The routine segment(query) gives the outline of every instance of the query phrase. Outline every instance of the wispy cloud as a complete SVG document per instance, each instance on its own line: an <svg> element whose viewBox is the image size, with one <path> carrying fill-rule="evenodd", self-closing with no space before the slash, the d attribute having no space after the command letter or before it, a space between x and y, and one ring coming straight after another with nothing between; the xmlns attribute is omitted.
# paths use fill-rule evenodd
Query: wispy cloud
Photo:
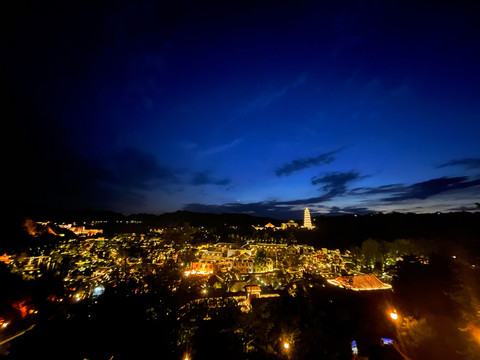
<svg viewBox="0 0 480 360"><path fill-rule="evenodd" d="M328 215L340 215L353 214L362 215L374 213L375 211L367 207L363 207L349 206L343 207L333 206L329 208Z"/></svg>
<svg viewBox="0 0 480 360"><path fill-rule="evenodd" d="M436 195L449 191L476 187L480 185L480 179L472 180L465 176L460 177L444 177L432 179L426 181L415 183L411 185L396 184L384 185L377 187L370 187L356 188L349 192L350 195L357 195L368 196L380 194L384 194L388 196L381 199L383 201L395 202L413 199L424 200Z"/></svg>
<svg viewBox="0 0 480 360"><path fill-rule="evenodd" d="M440 168L454 166L462 166L468 169L475 169L480 168L480 158L464 158L462 159L457 159L451 160L445 163L438 166L437 168Z"/></svg>
<svg viewBox="0 0 480 360"><path fill-rule="evenodd" d="M245 106L241 111L243 113L247 113L253 110L258 109L264 108L268 106L276 100L280 98L286 94L290 90L302 84L306 81L308 73L304 72L297 77L294 81L280 88L273 90L258 97Z"/></svg>
<svg viewBox="0 0 480 360"><path fill-rule="evenodd" d="M315 166L317 166L329 164L336 160L335 155L339 152L343 150L343 148L322 154L315 157L307 158L296 159L279 167L274 170L276 176L288 176L297 171L298 171Z"/></svg>
<svg viewBox="0 0 480 360"><path fill-rule="evenodd" d="M329 213L329 208L320 204L331 200L336 197L346 194L348 190L346 185L364 177L354 171L344 173L338 172L325 174L324 176L312 179L312 184L316 185L321 184L325 185L320 189L327 192L325 194L315 197L304 199L289 200L285 201L275 200L270 200L258 202L246 203L235 202L218 205L195 203L185 204L183 209L193 211L219 213L246 213L258 216L271 216L286 219L301 217L303 213L303 209L306 207L313 209L325 209L323 213ZM353 213L362 213L369 212L367 208L360 208L352 207L348 209ZM346 213L349 210L345 209Z"/></svg>
<svg viewBox="0 0 480 360"><path fill-rule="evenodd" d="M357 172L352 170L348 172L334 172L325 174L320 177L313 177L311 181L313 186L319 184L323 185L320 189L327 192L325 195L326 197L331 198L341 195L345 194L348 190L347 185L353 182L365 177L361 175Z"/></svg>
<svg viewBox="0 0 480 360"><path fill-rule="evenodd" d="M284 201L272 200L248 203L233 202L219 205L193 203L184 205L184 209L194 211L216 213L243 213L258 216L269 216L281 219L301 219L304 208L315 209L317 214L337 215L348 214L366 214L376 212L389 212L394 211L405 212L464 211L474 211L480 209L480 203L475 206L473 199L477 199L480 194L480 179L470 180L466 177L446 177L433 179L408 185L402 184L391 184L374 187L360 187L349 190L349 185L360 179L367 177L353 170L348 172L337 172L327 173L322 176L312 178L312 185L321 185L320 189L326 193L316 197ZM331 202L346 196L351 199L352 195L363 197L362 201L343 206ZM463 197L458 197L461 192Z"/></svg>
<svg viewBox="0 0 480 360"><path fill-rule="evenodd" d="M287 219L298 218L302 216L304 207L299 207L297 203L283 202L273 200L268 201L247 203L243 203L235 202L218 205L195 203L185 204L183 208L184 210L200 212L217 213L237 213L250 214L256 216L263 216Z"/></svg>
<svg viewBox="0 0 480 360"><path fill-rule="evenodd" d="M388 185L383 185L376 187L361 187L352 189L349 193L349 194L354 195L368 195L387 194L391 194L398 193L404 191L406 185L402 184L390 184Z"/></svg>
<svg viewBox="0 0 480 360"><path fill-rule="evenodd" d="M434 179L417 183L406 187L395 195L384 199L386 201L401 201L411 199L426 199L430 197L447 191L463 189L480 185L480 180L476 180L468 181L468 177L454 177L452 178L446 177Z"/></svg>
<svg viewBox="0 0 480 360"><path fill-rule="evenodd" d="M243 140L243 138L238 138L228 143L217 145L219 146L212 147L204 151L200 152L200 156L207 156L223 152L233 148L239 145Z"/></svg>

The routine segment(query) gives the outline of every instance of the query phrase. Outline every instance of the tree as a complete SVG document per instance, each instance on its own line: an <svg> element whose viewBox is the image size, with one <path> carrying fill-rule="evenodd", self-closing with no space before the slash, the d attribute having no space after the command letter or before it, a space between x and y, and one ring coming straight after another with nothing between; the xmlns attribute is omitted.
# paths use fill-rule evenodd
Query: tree
<svg viewBox="0 0 480 360"><path fill-rule="evenodd" d="M369 238L363 242L361 247L361 251L363 262L363 266L373 268L377 262L383 262L383 257L380 248L379 244L376 240Z"/></svg>
<svg viewBox="0 0 480 360"><path fill-rule="evenodd" d="M265 252L263 249L259 249L256 253L255 257L254 258L254 264L255 272L260 272L264 271L267 263L267 257Z"/></svg>

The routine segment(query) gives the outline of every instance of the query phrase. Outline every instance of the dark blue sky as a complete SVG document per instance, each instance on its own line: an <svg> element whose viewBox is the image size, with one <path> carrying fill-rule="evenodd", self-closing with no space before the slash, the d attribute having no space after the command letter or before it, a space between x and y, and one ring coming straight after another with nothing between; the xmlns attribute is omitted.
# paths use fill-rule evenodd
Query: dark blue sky
<svg viewBox="0 0 480 360"><path fill-rule="evenodd" d="M12 196L17 204L31 203L72 208L110 209L127 214L141 212L160 213L182 209L213 212L239 212L297 219L306 205L314 215L379 211L421 212L474 210L480 199L480 17L476 8L435 2L332 1L203 1L117 1L113 6L91 2L50 2L46 4L14 5L2 16L7 30L3 36L2 76L8 95L4 111L14 140L6 154Z"/></svg>

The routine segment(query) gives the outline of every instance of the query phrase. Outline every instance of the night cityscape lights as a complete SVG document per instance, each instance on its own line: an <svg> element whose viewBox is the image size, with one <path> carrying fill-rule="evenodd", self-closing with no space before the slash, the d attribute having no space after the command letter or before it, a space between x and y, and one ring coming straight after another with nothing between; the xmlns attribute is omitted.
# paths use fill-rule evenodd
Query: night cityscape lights
<svg viewBox="0 0 480 360"><path fill-rule="evenodd" d="M462 252L445 245L440 255L438 245L424 239L398 239L382 242L368 238L348 248L327 248L321 236L329 225L326 218L318 218L316 227L295 226L219 225L213 227L182 225L148 227L138 219L129 232L119 231L125 223L93 221L80 228L52 222L36 223L29 221L32 243L18 251L6 251L1 257L1 277L13 290L12 295L3 298L0 310L0 350L12 354L27 354L29 339L38 338L45 344L44 352L54 348L67 327L74 327L79 331L65 342L75 344L97 328L110 330L86 347L69 346L67 351L88 359L88 353L105 353L108 358L138 352L140 343L144 356L156 355L169 359L213 359L235 348L235 359L262 358L301 358L320 351L332 355L342 350L344 357L353 359L382 351L387 356L409 358L434 354L439 349L433 345L436 331L443 330L438 336L458 338L453 351L473 349L479 346L476 303L467 301L462 288L454 286L457 273L475 281L480 265L461 256ZM436 307L442 310L443 303L458 309L471 308L465 317L449 319L454 326L436 327L438 321L445 321L446 308L438 318ZM433 282L431 272L449 275L450 293ZM372 217L346 217L344 221L370 222ZM44 319L51 319L60 333L49 335L55 329L43 330L50 322ZM206 339L216 336L222 338L211 347ZM473 282L467 293L475 295L477 290ZM378 215L382 221L398 215ZM43 231L41 227L50 227L52 231Z"/></svg>
<svg viewBox="0 0 480 360"><path fill-rule="evenodd" d="M5 1L3 9L1 47L2 129L4 133L2 219L0 239L0 360L48 359L53 360L314 360L480 360L480 25L478 1L172 1L138 0L134 1Z"/></svg>

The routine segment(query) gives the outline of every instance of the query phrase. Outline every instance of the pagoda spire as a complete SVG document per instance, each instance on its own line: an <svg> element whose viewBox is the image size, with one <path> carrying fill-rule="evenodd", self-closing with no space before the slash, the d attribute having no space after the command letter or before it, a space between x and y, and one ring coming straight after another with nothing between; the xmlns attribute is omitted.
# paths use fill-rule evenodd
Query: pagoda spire
<svg viewBox="0 0 480 360"><path fill-rule="evenodd" d="M308 228L313 228L311 221L311 219L310 212L308 208L305 208L304 213L304 222L303 227Z"/></svg>

